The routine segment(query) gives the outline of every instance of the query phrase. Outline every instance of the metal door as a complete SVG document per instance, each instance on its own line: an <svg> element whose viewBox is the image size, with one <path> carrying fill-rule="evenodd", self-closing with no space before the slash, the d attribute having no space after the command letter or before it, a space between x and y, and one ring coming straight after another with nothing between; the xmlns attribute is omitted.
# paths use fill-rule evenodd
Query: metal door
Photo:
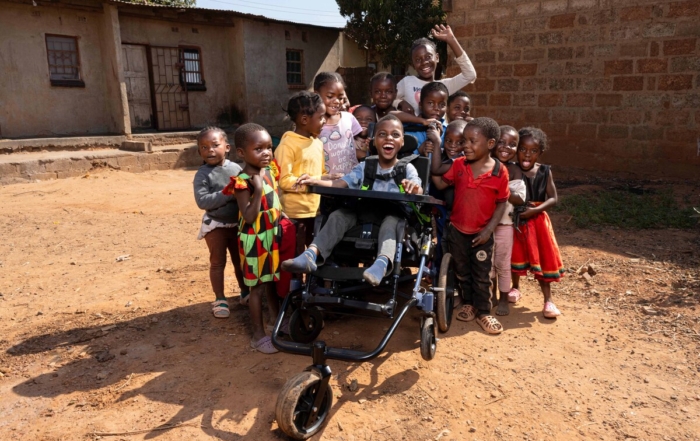
<svg viewBox="0 0 700 441"><path fill-rule="evenodd" d="M158 130L189 129L190 125L188 98L186 89L182 87L180 80L183 65L180 59L180 50L176 47L151 47L151 67L153 90L153 95L155 103L156 119Z"/></svg>
<svg viewBox="0 0 700 441"><path fill-rule="evenodd" d="M153 116L146 47L139 45L122 44L122 49L123 57L124 75L126 86L131 125L132 129L147 128L153 128Z"/></svg>

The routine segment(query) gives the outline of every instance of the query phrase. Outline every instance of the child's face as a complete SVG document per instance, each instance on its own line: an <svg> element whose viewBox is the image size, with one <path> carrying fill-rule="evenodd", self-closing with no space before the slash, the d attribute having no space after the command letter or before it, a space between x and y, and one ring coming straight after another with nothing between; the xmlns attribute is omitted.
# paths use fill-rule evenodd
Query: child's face
<svg viewBox="0 0 700 441"><path fill-rule="evenodd" d="M431 81L433 80L436 67L439 61L439 56L432 47L426 46L419 46L413 50L412 55L411 53L413 67L416 71L419 78L425 81Z"/></svg>
<svg viewBox="0 0 700 441"><path fill-rule="evenodd" d="M409 103L405 101L401 101L398 106L397 110L414 115L415 117L415 110Z"/></svg>
<svg viewBox="0 0 700 441"><path fill-rule="evenodd" d="M273 157L272 146L272 141L270 136L267 131L258 131L252 133L249 135L245 145L237 148L238 155L243 159L245 163L255 168L261 169L269 165Z"/></svg>
<svg viewBox="0 0 700 441"><path fill-rule="evenodd" d="M464 120L468 117L470 117L470 101L465 97L457 97L452 101L448 107L447 113L450 121L454 121L459 119Z"/></svg>
<svg viewBox="0 0 700 441"><path fill-rule="evenodd" d="M386 120L379 123L375 129L375 134L374 143L377 149L379 157L385 161L393 161L396 157L404 142L403 126L399 121L391 120Z"/></svg>
<svg viewBox="0 0 700 441"><path fill-rule="evenodd" d="M539 144L531 135L520 140L517 151L518 162L522 170L527 171L533 168L542 152Z"/></svg>
<svg viewBox="0 0 700 441"><path fill-rule="evenodd" d="M464 148L465 139L462 131L453 127L448 129L445 134L444 143L444 148L448 158L452 159L460 155Z"/></svg>
<svg viewBox="0 0 700 441"><path fill-rule="evenodd" d="M326 120L325 116L326 112L325 104L321 103L319 107L315 113L310 116L306 115L302 115L301 120L301 126L307 130L312 137L318 137Z"/></svg>
<svg viewBox="0 0 700 441"><path fill-rule="evenodd" d="M427 96L421 96L420 106L422 114L424 118L442 119L446 112L447 95L444 91L434 90L427 94Z"/></svg>
<svg viewBox="0 0 700 441"><path fill-rule="evenodd" d="M371 109L364 107L362 107L355 110L354 115L358 121L363 130L360 136L367 137L368 133L367 133L369 125L374 122L376 122L376 116L375 112Z"/></svg>
<svg viewBox="0 0 700 441"><path fill-rule="evenodd" d="M464 131L465 142L464 153L465 156L468 161L477 161L489 155L491 150L495 147L496 139L488 139L482 132L481 128L474 126L467 126Z"/></svg>
<svg viewBox="0 0 700 441"><path fill-rule="evenodd" d="M323 84L317 92L321 97L326 108L326 115L331 117L339 114L342 109L343 101L345 98L345 93L343 85L338 81L332 81Z"/></svg>
<svg viewBox="0 0 700 441"><path fill-rule="evenodd" d="M198 144L198 150L201 157L208 165L213 166L223 165L224 162L230 150L230 146L224 139L220 132L216 131L207 131Z"/></svg>
<svg viewBox="0 0 700 441"><path fill-rule="evenodd" d="M511 161L515 157L517 150L519 138L517 133L511 130L507 130L502 133L495 149L495 155L498 160L504 163Z"/></svg>
<svg viewBox="0 0 700 441"><path fill-rule="evenodd" d="M377 108L381 110L385 110L391 108L394 100L396 99L397 92L396 85L393 80L387 79L374 81L371 85L371 93L372 99Z"/></svg>

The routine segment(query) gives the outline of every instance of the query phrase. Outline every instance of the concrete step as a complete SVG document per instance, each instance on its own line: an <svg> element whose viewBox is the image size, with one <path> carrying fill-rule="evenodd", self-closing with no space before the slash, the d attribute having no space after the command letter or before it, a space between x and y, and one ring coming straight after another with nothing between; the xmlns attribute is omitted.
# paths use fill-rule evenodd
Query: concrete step
<svg viewBox="0 0 700 441"><path fill-rule="evenodd" d="M0 185L26 182L30 180L47 180L81 176L87 173L108 168L125 171L136 172L182 168L197 167L202 164L202 160L198 153L196 143L183 143L174 145L154 146L152 152L134 152L118 150L113 148L76 151L62 151L24 152L7 155L0 155Z"/></svg>

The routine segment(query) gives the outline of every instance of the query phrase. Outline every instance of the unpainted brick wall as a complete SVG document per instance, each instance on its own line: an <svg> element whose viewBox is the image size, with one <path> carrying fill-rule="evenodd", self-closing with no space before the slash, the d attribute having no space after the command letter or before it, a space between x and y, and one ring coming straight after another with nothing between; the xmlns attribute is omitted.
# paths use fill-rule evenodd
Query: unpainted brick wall
<svg viewBox="0 0 700 441"><path fill-rule="evenodd" d="M658 0L453 0L448 22L475 65L477 72L477 81L465 89L471 96L476 116L491 116L500 123L519 127L531 125L540 127L550 136L552 149L542 158L545 162L573 168L636 173L641 176L664 176L696 179L700 170L700 10L700 0L674 1ZM448 62L447 76L454 76L459 70L452 59Z"/></svg>

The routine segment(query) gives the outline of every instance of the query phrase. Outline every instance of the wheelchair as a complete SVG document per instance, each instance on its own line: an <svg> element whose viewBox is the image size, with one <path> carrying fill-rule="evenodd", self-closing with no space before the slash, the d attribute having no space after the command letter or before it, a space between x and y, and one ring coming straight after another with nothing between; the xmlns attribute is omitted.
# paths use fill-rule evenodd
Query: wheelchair
<svg viewBox="0 0 700 441"><path fill-rule="evenodd" d="M306 439L318 432L327 421L333 402L333 394L329 381L331 373L327 360L358 362L371 360L381 354L410 309L415 307L421 312L420 329L420 352L423 359L430 360L435 356L438 332L446 332L451 325L456 281L449 253L441 258L439 275L432 278L433 284L427 282L428 265L435 257L433 240L432 207L445 203L428 195L413 195L401 193L319 187L311 187L309 191L322 195L322 206L330 203L339 206L352 204L360 211L372 201L383 203L401 202L411 206L411 210L398 224L396 229L397 245L392 272L385 276L378 287L374 287L362 279L363 268L358 265L369 266L376 258L379 226L375 223L360 223L348 231L326 260L326 264L309 274L302 287L291 292L286 296L272 333L272 342L277 349L284 352L312 357L312 363L305 371L294 376L283 386L276 403L276 419L281 430L293 439ZM324 315L337 313L381 317L394 320L374 350L368 352L328 346L323 340L317 340L324 326ZM416 169L422 181L425 194L429 183L430 158L414 157L410 162ZM406 135L404 146L397 156L401 159L413 153L417 146L415 138ZM282 321L289 316L289 340L283 340L278 335ZM412 285L411 293L404 293L400 288ZM317 227L324 222L322 214L317 221Z"/></svg>

